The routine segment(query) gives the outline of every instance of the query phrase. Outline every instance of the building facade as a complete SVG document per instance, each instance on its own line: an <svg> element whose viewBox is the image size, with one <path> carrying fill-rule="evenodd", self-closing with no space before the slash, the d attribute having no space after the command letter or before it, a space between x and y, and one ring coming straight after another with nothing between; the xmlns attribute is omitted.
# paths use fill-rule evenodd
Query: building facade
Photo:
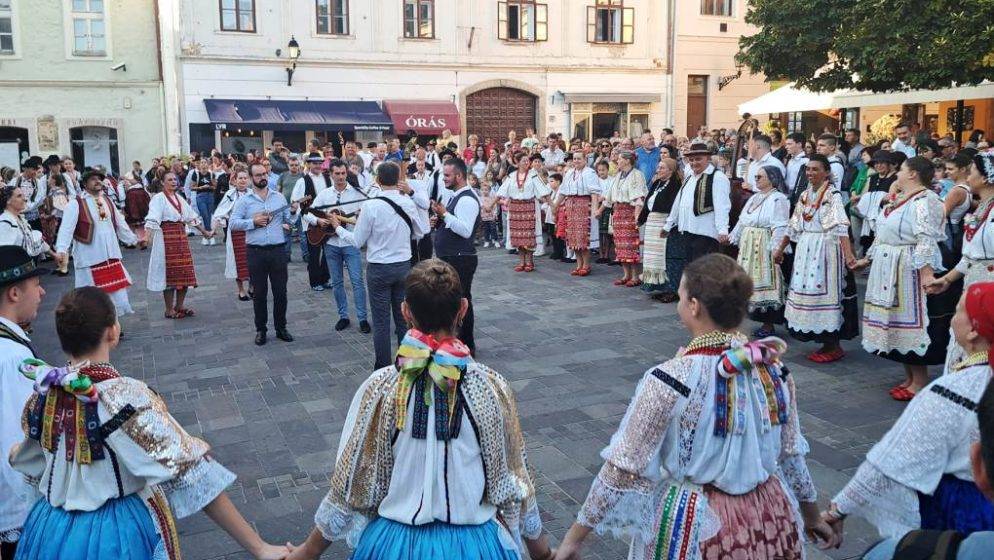
<svg viewBox="0 0 994 560"><path fill-rule="evenodd" d="M100 164L115 172L130 169L131 160L147 161L164 149L162 82L159 60L155 1L147 0L0 0L0 165L16 167L29 153L71 155L79 168Z"/></svg>
<svg viewBox="0 0 994 560"><path fill-rule="evenodd" d="M277 136L292 149L302 149L311 137L338 143L340 138L370 141L386 135L403 135L412 129L421 135L439 135L446 129L459 138L472 134L502 142L511 129L520 137L530 128L542 135L553 132L590 139L621 132L629 135L671 124L667 95L672 88L667 63L669 3L652 0L472 0L159 0L163 23L162 45L176 50L175 81L166 76L167 115L179 114L179 122L169 125L170 151L218 148L225 152L261 148ZM289 76L291 45L299 46L299 58ZM168 22L176 22L172 37L165 36Z"/></svg>

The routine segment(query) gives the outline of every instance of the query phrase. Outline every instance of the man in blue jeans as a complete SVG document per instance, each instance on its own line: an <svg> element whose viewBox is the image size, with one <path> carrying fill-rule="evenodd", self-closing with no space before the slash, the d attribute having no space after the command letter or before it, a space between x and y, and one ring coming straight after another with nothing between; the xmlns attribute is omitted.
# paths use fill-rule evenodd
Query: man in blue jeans
<svg viewBox="0 0 994 560"><path fill-rule="evenodd" d="M331 220L319 218L309 213L305 213L302 218L311 228L320 227L328 231L329 235L326 242L324 254L330 272L332 288L338 311L339 319L335 326L336 331L345 330L350 324L347 294L344 283L344 267L348 269L350 282L352 287L354 303L360 331L364 333L372 332L367 317L367 302L362 270L361 255L359 249L338 235L330 228ZM334 159L329 162L329 170L333 188L326 189L317 194L312 207L318 208L330 205L341 205L331 209L346 217L354 219L367 196L352 186L347 181L347 165L343 160ZM353 224L343 223L344 228L350 232L354 230Z"/></svg>

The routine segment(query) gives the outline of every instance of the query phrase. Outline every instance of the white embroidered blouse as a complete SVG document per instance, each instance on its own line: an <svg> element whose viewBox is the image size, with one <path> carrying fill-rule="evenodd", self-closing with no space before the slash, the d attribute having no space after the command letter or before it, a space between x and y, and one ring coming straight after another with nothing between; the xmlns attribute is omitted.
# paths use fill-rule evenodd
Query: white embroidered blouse
<svg viewBox="0 0 994 560"><path fill-rule="evenodd" d="M790 216L790 203L786 196L779 191L771 190L767 194L757 193L753 195L747 200L736 225L730 235L732 243L739 245L744 229L749 227L769 229L771 233L769 251L778 246L783 238L787 233L787 227Z"/></svg>
<svg viewBox="0 0 994 560"><path fill-rule="evenodd" d="M502 184L497 191L496 196L499 198L508 198L512 200L527 200L538 199L550 195L552 192L545 182L543 182L535 171L529 169L523 183L519 186L518 181L518 171L513 171L507 176Z"/></svg>

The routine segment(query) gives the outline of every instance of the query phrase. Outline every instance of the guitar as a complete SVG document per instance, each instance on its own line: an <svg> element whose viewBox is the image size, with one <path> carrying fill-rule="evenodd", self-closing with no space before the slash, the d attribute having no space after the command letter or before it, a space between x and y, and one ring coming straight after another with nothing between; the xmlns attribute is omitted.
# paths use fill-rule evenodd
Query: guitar
<svg viewBox="0 0 994 560"><path fill-rule="evenodd" d="M319 247L325 243L332 237L336 235L335 230L332 226L322 226L315 224L308 228L306 235L308 244L315 247ZM357 220L357 213L345 214L336 209L327 212L317 209L308 209L307 212L320 219L329 219L333 213L341 224L355 224Z"/></svg>

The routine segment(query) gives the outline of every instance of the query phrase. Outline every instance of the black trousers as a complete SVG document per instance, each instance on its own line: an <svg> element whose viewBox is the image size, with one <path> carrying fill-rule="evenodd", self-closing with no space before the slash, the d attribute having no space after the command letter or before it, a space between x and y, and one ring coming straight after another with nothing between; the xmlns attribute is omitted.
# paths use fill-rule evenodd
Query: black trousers
<svg viewBox="0 0 994 560"><path fill-rule="evenodd" d="M685 236L687 252L686 261L688 264L699 258L708 254L718 252L720 248L720 244L716 239L709 236L705 236L691 233L682 233Z"/></svg>
<svg viewBox="0 0 994 560"><path fill-rule="evenodd" d="M440 256L439 258L453 266L459 275L464 297L469 301L467 312L460 328L459 337L461 341L467 345L474 354L476 350L474 332L474 315L472 297L472 283L478 264L478 255L463 255L459 256Z"/></svg>
<svg viewBox="0 0 994 560"><path fill-rule="evenodd" d="M13 560L14 558L17 547L17 542L12 543L4 542L0 544L0 560Z"/></svg>
<svg viewBox="0 0 994 560"><path fill-rule="evenodd" d="M412 240L412 257L411 262L412 266L421 261L431 259L433 255L433 237L431 231L429 233L417 241Z"/></svg>
<svg viewBox="0 0 994 560"><path fill-rule="evenodd" d="M324 253L324 243L317 247L309 244L308 263L308 269L309 283L311 287L321 286L327 284L330 279L330 275ZM302 236L305 233L301 232Z"/></svg>
<svg viewBox="0 0 994 560"><path fill-rule="evenodd" d="M287 256L283 244L264 246L247 245L247 262L249 270L250 283L253 291L254 318L256 331L263 332L267 331L267 310L269 285L271 284L273 295L273 314L274 326L276 330L286 329L287 293Z"/></svg>

